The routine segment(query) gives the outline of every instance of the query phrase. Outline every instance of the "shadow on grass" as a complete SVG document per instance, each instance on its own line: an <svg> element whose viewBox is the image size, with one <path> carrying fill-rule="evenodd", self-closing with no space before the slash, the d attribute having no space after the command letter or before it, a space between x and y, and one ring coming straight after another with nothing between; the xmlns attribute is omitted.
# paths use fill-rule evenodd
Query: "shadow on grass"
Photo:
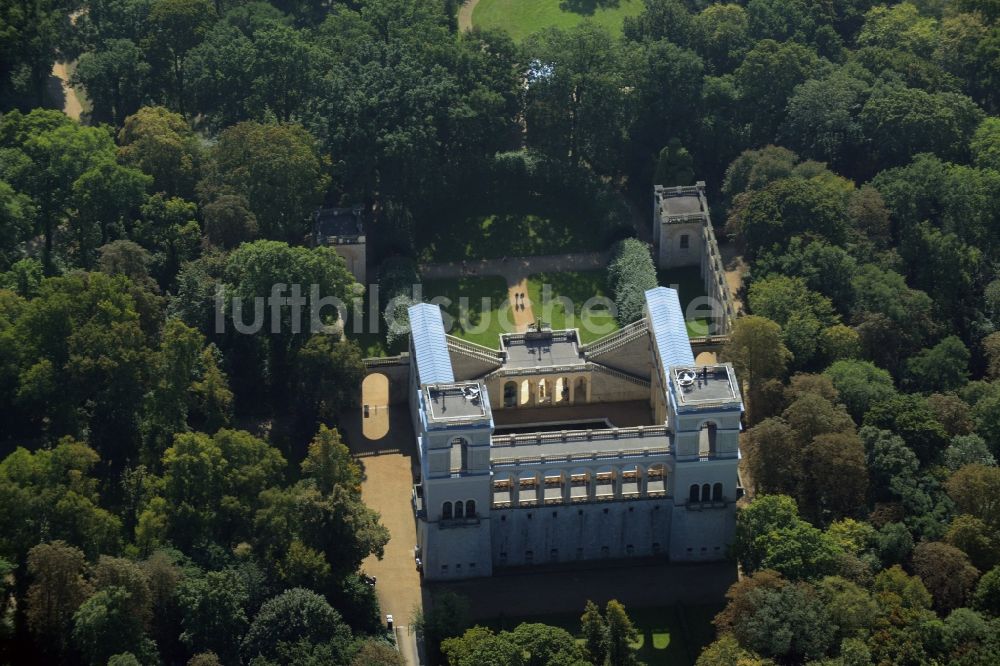
<svg viewBox="0 0 1000 666"><path fill-rule="evenodd" d="M606 249L603 234L594 230L598 222L579 215L555 202L525 198L519 201L512 201L502 209L487 211L471 209L453 211L447 216L438 218L418 235L422 242L418 250L420 261L427 263L523 256L547 255Z"/></svg>
<svg viewBox="0 0 1000 666"><path fill-rule="evenodd" d="M616 8L620 5L620 0L560 0L559 6L562 11L574 13L587 16L591 16L595 13L597 9L611 9Z"/></svg>
<svg viewBox="0 0 1000 666"><path fill-rule="evenodd" d="M714 639L714 630L710 621L721 608L713 605L707 606L672 605L654 608L640 608L628 609L628 613L638 631L639 639L633 644L638 660L648 666L686 666L694 663L702 648ZM511 630L523 622L538 622L564 629L577 638L578 642L583 642L580 626L580 614L562 614L520 617L501 617L489 622L482 623L496 631Z"/></svg>
<svg viewBox="0 0 1000 666"><path fill-rule="evenodd" d="M423 300L436 302L441 305L445 314L445 329L447 333L474 343L498 349L500 333L513 331L512 315L510 311L506 282L503 278L490 276L427 281L423 283Z"/></svg>

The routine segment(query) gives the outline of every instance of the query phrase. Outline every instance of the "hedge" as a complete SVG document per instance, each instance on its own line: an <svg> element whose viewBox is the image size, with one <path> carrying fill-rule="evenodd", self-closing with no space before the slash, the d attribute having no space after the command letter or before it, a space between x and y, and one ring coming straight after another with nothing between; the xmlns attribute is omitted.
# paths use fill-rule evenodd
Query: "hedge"
<svg viewBox="0 0 1000 666"><path fill-rule="evenodd" d="M616 319L623 326L642 318L645 301L644 292L657 286L657 277L649 246L636 238L627 238L615 244L612 258L608 266L608 286L617 308Z"/></svg>

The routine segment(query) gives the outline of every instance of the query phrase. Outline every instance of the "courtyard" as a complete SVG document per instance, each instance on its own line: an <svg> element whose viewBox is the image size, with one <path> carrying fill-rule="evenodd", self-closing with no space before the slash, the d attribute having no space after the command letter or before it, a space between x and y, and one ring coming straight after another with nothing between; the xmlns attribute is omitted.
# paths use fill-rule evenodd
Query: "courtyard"
<svg viewBox="0 0 1000 666"><path fill-rule="evenodd" d="M611 295L606 286L606 256L602 253L591 252L565 255L518 257L476 260L421 265L421 271L425 276L422 293L424 300L440 303L447 316L449 334L489 348L498 349L500 333L524 332L528 325L540 320L555 330L578 328L582 345L591 343L618 330L619 326L613 315ZM658 272L658 284L679 289L682 306L687 312L689 304L705 297L703 282L696 266ZM689 337L706 336L710 320L698 310L690 310L688 324ZM525 294L525 299L518 301L516 294Z"/></svg>

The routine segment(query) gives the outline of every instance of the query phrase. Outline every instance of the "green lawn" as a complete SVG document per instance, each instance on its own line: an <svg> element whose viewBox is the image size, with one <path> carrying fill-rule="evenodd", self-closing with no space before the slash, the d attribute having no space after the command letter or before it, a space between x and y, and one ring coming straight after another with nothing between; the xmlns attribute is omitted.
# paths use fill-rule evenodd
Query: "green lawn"
<svg viewBox="0 0 1000 666"><path fill-rule="evenodd" d="M669 269L663 269L658 272L658 283L662 286L678 289L681 306L688 318L687 325L689 337L707 336L711 319L707 317L699 317L698 314L708 314L708 308L703 305L694 311L688 313L688 306L697 299L704 298L706 294L698 266Z"/></svg>
<svg viewBox="0 0 1000 666"><path fill-rule="evenodd" d="M537 274L529 277L528 294L534 306L534 312L554 329L578 328L582 344L588 344L618 329L618 324L607 310L603 298L610 298L606 290L606 274L604 270ZM509 308L506 282L501 277L470 277L451 280L426 281L423 285L423 300L439 299L448 317L446 328L450 334L490 348L499 348L498 334L514 330L512 314ZM659 284L679 288L682 308L704 293L697 267L660 271ZM348 337L359 343L365 356L380 356L398 352L406 347L401 342L399 349L386 349L383 336L368 332L354 333L353 320L347 322ZM697 318L687 321L689 336L694 337L707 335L708 318ZM571 313L560 297L568 298L573 307ZM543 291L545 285L549 285L548 291Z"/></svg>
<svg viewBox="0 0 1000 666"><path fill-rule="evenodd" d="M472 15L472 25L485 28L500 28L506 30L515 41L520 41L527 36L543 28L551 26L569 28L587 18L608 29L614 34L621 34L623 17L640 15L644 6L642 0L480 0Z"/></svg>
<svg viewBox="0 0 1000 666"><path fill-rule="evenodd" d="M703 647L713 640L715 633L710 621L720 609L714 606L668 606L656 608L627 609L629 616L633 621L639 633L639 639L634 645L639 660L649 666L687 666L693 663ZM495 630L510 630L523 622L539 622L564 628L583 642L580 632L580 613L525 617L505 617L486 624Z"/></svg>
<svg viewBox="0 0 1000 666"><path fill-rule="evenodd" d="M513 331L513 321L509 305L506 281L499 277L470 277L451 280L424 281L423 286L423 300L441 304L446 315L445 328L447 333L474 343L495 349L499 347L499 333Z"/></svg>
<svg viewBox="0 0 1000 666"><path fill-rule="evenodd" d="M606 291L606 272L602 270L592 271L540 274L529 277L528 292L536 317L540 317L554 329L579 328L581 343L589 343L618 329L618 325L606 307L610 300ZM562 297L569 299L570 303L563 302Z"/></svg>
<svg viewBox="0 0 1000 666"><path fill-rule="evenodd" d="M420 238L423 244L419 249L419 261L427 263L523 256L544 255L597 250L604 249L603 237L588 226L587 221L562 211L513 212L473 215L456 220L442 220L430 232Z"/></svg>

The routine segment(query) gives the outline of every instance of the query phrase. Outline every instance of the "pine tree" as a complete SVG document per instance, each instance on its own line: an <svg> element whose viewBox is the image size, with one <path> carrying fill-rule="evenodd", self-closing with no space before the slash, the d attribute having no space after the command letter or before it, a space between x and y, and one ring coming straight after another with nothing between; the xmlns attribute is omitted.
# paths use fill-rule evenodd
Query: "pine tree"
<svg viewBox="0 0 1000 666"><path fill-rule="evenodd" d="M626 613L624 606L616 600L610 600L607 604L605 610L605 617L607 636L606 648L609 666L628 666L635 663L635 655L632 645L638 638L638 634L632 622Z"/></svg>
<svg viewBox="0 0 1000 666"><path fill-rule="evenodd" d="M604 666L607 657L608 633L608 627L597 605L593 602L588 600L581 618L581 627L585 640L585 648L589 661L596 666Z"/></svg>

